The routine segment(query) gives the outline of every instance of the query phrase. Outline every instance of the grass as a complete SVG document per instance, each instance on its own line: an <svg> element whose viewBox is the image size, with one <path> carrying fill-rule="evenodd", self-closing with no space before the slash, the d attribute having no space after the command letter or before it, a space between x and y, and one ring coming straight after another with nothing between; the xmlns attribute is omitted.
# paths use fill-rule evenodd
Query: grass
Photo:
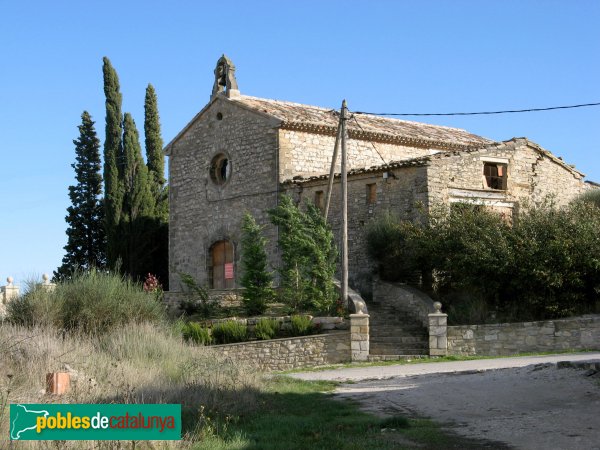
<svg viewBox="0 0 600 450"><path fill-rule="evenodd" d="M428 363L433 363L459 361L480 360L506 358L532 356L543 356L564 354L573 353L580 353L593 352L598 351L593 349L566 349L543 352L526 352L509 355L495 356L457 356L453 355L440 357L417 357L413 359L405 359L385 361L356 362L336 364L307 368L302 368L279 372L277 373L284 374L306 372L316 372L346 368L356 368L380 366L402 365Z"/></svg>
<svg viewBox="0 0 600 450"><path fill-rule="evenodd" d="M5 448L9 434L8 403L52 403L58 401L68 403L182 403L184 440L177 445L184 448L198 441L207 426L202 416L234 417L252 411L257 405L256 398L263 384L261 376L250 367L230 360L207 348L187 345L175 332L161 324L135 323L98 335L72 331L64 333L49 327L35 327L29 328L3 323L0 327L0 448ZM45 373L64 370L68 367L72 369L72 391L59 398L44 395ZM45 443L20 444L20 448L48 448ZM60 448L81 448L81 444L74 441ZM102 448L118 448L119 442L111 445ZM158 443L159 448L167 448L162 444Z"/></svg>
<svg viewBox="0 0 600 450"><path fill-rule="evenodd" d="M308 382L281 376L270 379L258 398L259 410L228 425L226 432L213 436L197 444L193 449L245 449L249 450L302 449L354 449L358 450L383 449L475 449L482 448L482 442L460 437L444 430L438 425L426 419L392 416L383 419L361 411L355 401L334 399L331 392L338 384L328 381Z"/></svg>
<svg viewBox="0 0 600 450"><path fill-rule="evenodd" d="M418 419L395 417L382 419L361 411L355 402L336 400L331 393L338 384L326 381L308 382L281 376L264 377L249 367L222 357L207 348L187 345L176 332L161 324L133 324L98 335L72 331L64 333L48 327L27 328L3 323L0 329L0 449L8 446L8 404L13 403L174 403L182 403L183 439L178 442L152 442L152 448L213 449L381 449L414 448L415 443L424 443L424 448L472 448L462 440L440 429L436 424ZM56 442L33 441L19 443L17 447L27 449L74 448L90 448L101 449L147 447L145 443L130 443L113 441L95 442ZM78 372L71 392L59 398L43 395L45 372L65 370L66 365Z"/></svg>

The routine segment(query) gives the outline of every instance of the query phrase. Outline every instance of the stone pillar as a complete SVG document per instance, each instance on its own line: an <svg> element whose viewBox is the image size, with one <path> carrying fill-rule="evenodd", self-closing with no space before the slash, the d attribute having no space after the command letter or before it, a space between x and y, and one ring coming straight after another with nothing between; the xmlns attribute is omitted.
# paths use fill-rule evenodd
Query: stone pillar
<svg viewBox="0 0 600 450"><path fill-rule="evenodd" d="M369 314L351 314L350 317L351 345L351 357L352 361L367 361L369 354Z"/></svg>
<svg viewBox="0 0 600 450"><path fill-rule="evenodd" d="M49 275L44 273L42 276L43 281L41 287L49 291L53 291L55 289L56 285L55 283L51 283L50 280Z"/></svg>
<svg viewBox="0 0 600 450"><path fill-rule="evenodd" d="M13 278L9 276L7 279L7 285L0 287L0 317L4 316L6 312L6 306L9 301L19 296L19 286L13 285Z"/></svg>
<svg viewBox="0 0 600 450"><path fill-rule="evenodd" d="M447 314L441 312L441 308L442 306L440 302L435 302L434 305L435 312L428 315L429 321L429 352L430 356L447 356Z"/></svg>

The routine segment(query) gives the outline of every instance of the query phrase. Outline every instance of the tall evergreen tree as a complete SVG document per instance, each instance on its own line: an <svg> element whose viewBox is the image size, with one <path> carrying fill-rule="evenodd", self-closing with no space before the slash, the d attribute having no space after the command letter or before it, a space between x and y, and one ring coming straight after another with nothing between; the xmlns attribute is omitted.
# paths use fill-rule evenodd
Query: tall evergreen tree
<svg viewBox="0 0 600 450"><path fill-rule="evenodd" d="M142 278L151 268L152 239L155 220L154 216L155 204L151 191L149 180L148 171L142 156L138 130L131 115L127 112L124 117L123 153L124 164L123 171L124 189L123 208L119 234L125 243L122 253L123 263L123 271L135 278Z"/></svg>
<svg viewBox="0 0 600 450"><path fill-rule="evenodd" d="M282 195L278 206L268 211L272 222L279 227L279 235L278 242L281 253L282 264L279 270L283 296L293 309L311 309L325 312L333 309L336 298L335 288L333 281L337 251L333 242L333 235L330 228L323 218L319 210L313 204L308 203L306 212L301 211L288 195Z"/></svg>
<svg viewBox="0 0 600 450"><path fill-rule="evenodd" d="M105 212L105 227L107 238L107 260L109 267L113 268L119 257L121 244L118 228L121 218L124 193L122 163L123 165L122 124L122 97L119 84L118 76L109 59L104 56L103 61L103 71L106 112L106 121L104 150Z"/></svg>
<svg viewBox="0 0 600 450"><path fill-rule="evenodd" d="M151 191L148 169L145 164L142 156L138 130L130 113L125 113L123 125L123 171L124 189L125 193L123 201L123 210L122 215L125 220L133 221L141 217L153 217L155 203Z"/></svg>
<svg viewBox="0 0 600 450"><path fill-rule="evenodd" d="M156 206L156 216L166 219L168 214L168 208L165 189L164 164L164 156L162 151L163 145L161 134L156 92L152 84L148 84L146 91L144 108L145 114L144 126L146 157L152 194L155 200Z"/></svg>
<svg viewBox="0 0 600 450"><path fill-rule="evenodd" d="M246 309L249 314L262 314L267 308L268 302L272 301L275 294L273 288L273 278L272 274L268 269L266 246L267 241L262 234L263 227L258 225L252 215L246 213L243 219L242 226L242 255L241 260L243 271L243 275L241 280L241 284L245 289L243 293L243 302Z"/></svg>
<svg viewBox="0 0 600 450"><path fill-rule="evenodd" d="M104 229L104 211L101 199L102 189L102 183L100 153L100 142L97 136L91 116L85 111L81 115L82 121L78 127L79 131L79 138L73 141L75 145L76 161L72 166L75 170L77 184L69 187L69 196L72 204L67 209L68 214L66 220L68 224L67 233L68 239L67 244L64 248L66 252L61 265L54 273L55 278L69 277L76 269L87 270L94 267L99 268L104 266L106 261L105 248L106 244Z"/></svg>

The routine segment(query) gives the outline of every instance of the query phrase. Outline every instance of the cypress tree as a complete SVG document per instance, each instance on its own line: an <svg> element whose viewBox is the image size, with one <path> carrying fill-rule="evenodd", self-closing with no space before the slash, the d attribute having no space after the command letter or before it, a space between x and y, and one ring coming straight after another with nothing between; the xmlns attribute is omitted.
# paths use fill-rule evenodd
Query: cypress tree
<svg viewBox="0 0 600 450"><path fill-rule="evenodd" d="M124 188L123 210L121 220L123 224L120 235L125 239L126 245L123 256L123 270L136 279L144 276L149 264L150 252L148 239L152 232L154 217L155 202L151 192L148 171L143 159L139 139L139 134L131 114L126 113L124 117L123 130L123 158L124 162L123 173Z"/></svg>
<svg viewBox="0 0 600 450"><path fill-rule="evenodd" d="M105 227L107 238L107 260L109 267L113 268L119 257L121 244L118 228L121 219L124 191L122 180L123 148L122 143L122 97L120 91L118 76L109 59L104 56L103 61L103 71L106 112L106 121L104 151L104 167L105 197L104 201L105 213Z"/></svg>
<svg viewBox="0 0 600 450"><path fill-rule="evenodd" d="M148 84L146 91L144 108L145 114L144 126L146 157L151 191L156 204L156 216L166 220L168 212L167 200L165 195L164 156L162 151L163 143L161 136L160 125L156 93L152 84Z"/></svg>
<svg viewBox="0 0 600 450"><path fill-rule="evenodd" d="M242 226L242 254L241 261L243 272L241 283L244 288L243 297L244 306L249 314L261 314L266 310L268 302L274 299L273 280L272 273L268 271L268 266L267 255L265 247L267 242L262 233L262 227L258 225L252 215L246 213L243 219Z"/></svg>
<svg viewBox="0 0 600 450"><path fill-rule="evenodd" d="M54 273L55 278L69 277L77 269L88 270L95 267L99 268L104 266L106 261L105 252L104 211L101 199L102 189L102 183L100 153L100 142L97 136L91 116L88 112L84 111L81 116L82 122L78 127L79 131L79 138L72 141L75 145L76 161L72 166L75 170L77 184L69 187L69 196L72 204L67 209L66 221L68 225L67 232L68 240L65 247L66 253L62 260L62 264Z"/></svg>

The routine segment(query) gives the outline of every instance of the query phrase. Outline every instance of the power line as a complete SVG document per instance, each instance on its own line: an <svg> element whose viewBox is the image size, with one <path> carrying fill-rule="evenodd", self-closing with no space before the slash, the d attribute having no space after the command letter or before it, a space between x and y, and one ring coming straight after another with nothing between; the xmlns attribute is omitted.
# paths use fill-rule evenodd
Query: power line
<svg viewBox="0 0 600 450"><path fill-rule="evenodd" d="M442 113L378 113L358 111L353 112L356 114L370 115L387 116L455 116L478 115L489 115L498 114L517 113L534 112L555 110L564 109L570 109L596 106L600 106L600 103L587 103L583 104L542 108L534 108L515 110L489 111L479 112L464 112Z"/></svg>
<svg viewBox="0 0 600 450"><path fill-rule="evenodd" d="M387 163L386 161L376 147L372 140L369 140L372 146L375 151L379 156L385 165L387 165ZM358 121L355 114L352 114L351 119L354 119L355 122L361 130L362 131L364 132L364 130Z"/></svg>

